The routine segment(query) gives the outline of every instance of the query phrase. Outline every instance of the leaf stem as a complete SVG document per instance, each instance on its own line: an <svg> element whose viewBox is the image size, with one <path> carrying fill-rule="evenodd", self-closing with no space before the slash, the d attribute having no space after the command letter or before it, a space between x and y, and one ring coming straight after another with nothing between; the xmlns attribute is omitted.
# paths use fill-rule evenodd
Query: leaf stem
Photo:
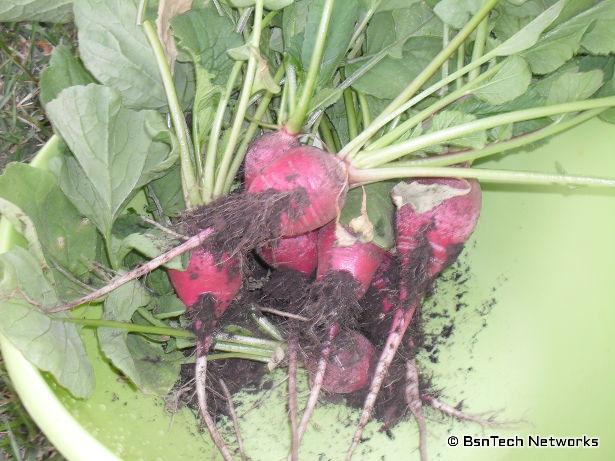
<svg viewBox="0 0 615 461"><path fill-rule="evenodd" d="M485 50L488 34L489 24L488 17L485 18L478 27L476 32L476 36L473 47L471 61L474 62L479 60L483 55ZM469 82L477 78L480 72L480 68L476 66L476 68L469 72L468 77Z"/></svg>
<svg viewBox="0 0 615 461"><path fill-rule="evenodd" d="M140 333L173 337L178 338L192 339L196 336L192 332L187 330L169 327L164 327L148 325L141 325L132 323L109 320L95 319L90 319L70 318L65 320L67 321L88 327L99 328L108 328L125 331L133 333Z"/></svg>
<svg viewBox="0 0 615 461"><path fill-rule="evenodd" d="M615 96L607 97L534 108L510 112L480 119L413 138L401 143L380 149L371 151L356 162L354 166L361 168L370 168L380 166L427 147L438 144L473 133L490 129L502 125L571 112L578 112L586 110L615 106Z"/></svg>
<svg viewBox="0 0 615 461"><path fill-rule="evenodd" d="M263 96L256 110L248 127L245 132L242 142L238 148L226 178L223 194L228 194L232 186L235 177L240 168L252 140L258 129L260 122L266 113L274 94L270 92L266 92ZM274 76L275 83L279 84L284 73L284 66L280 65Z"/></svg>
<svg viewBox="0 0 615 461"><path fill-rule="evenodd" d="M615 179L592 177L549 174L521 171L511 171L487 169L447 167L384 167L369 169L353 169L350 173L350 180L354 187L380 181L402 178L417 178L436 177L459 178L473 178L480 181L511 184L542 185L586 186L615 188Z"/></svg>
<svg viewBox="0 0 615 461"><path fill-rule="evenodd" d="M316 84L318 79L327 36L333 7L335 0L325 0L321 19L317 33L316 40L307 75L300 99L287 124L287 129L290 133L297 134L301 132L309 107Z"/></svg>
<svg viewBox="0 0 615 461"><path fill-rule="evenodd" d="M379 138L367 146L364 154L368 152L388 146L417 125L425 120L443 108L469 93L481 83L497 73L498 70L503 66L503 62L490 68L473 81L450 93L446 96L438 100L432 105L416 114L385 135ZM356 157L357 161L361 156L359 153Z"/></svg>
<svg viewBox="0 0 615 461"><path fill-rule="evenodd" d="M362 116L362 121L363 127L367 126L371 123L372 119L367 98L363 92L357 92L359 104L361 110Z"/></svg>
<svg viewBox="0 0 615 461"><path fill-rule="evenodd" d="M192 150L186 121L179 102L171 73L165 53L156 31L151 22L148 20L142 22L142 26L145 33L154 52L167 98L170 114L179 146L182 184L182 189L187 209L201 204L201 199L196 178L192 156Z"/></svg>
<svg viewBox="0 0 615 461"><path fill-rule="evenodd" d="M457 64L456 69L458 70L463 68L465 63L465 43L462 43L459 48L457 52ZM461 88L464 84L464 78L465 77L461 76L460 77L456 79L456 87L457 89Z"/></svg>
<svg viewBox="0 0 615 461"><path fill-rule="evenodd" d="M487 0L479 10L448 44L430 63L382 112L358 137L348 143L338 154L342 158L352 158L367 141L383 127L399 114L389 118L392 114L413 96L437 71L442 65L452 55L496 5L499 0Z"/></svg>
<svg viewBox="0 0 615 461"><path fill-rule="evenodd" d="M204 203L208 203L212 200L213 196L218 143L221 136L222 127L226 110L243 65L243 61L237 61L233 66L229 77L225 91L218 103L213 122L205 159L205 169L202 186Z"/></svg>
<svg viewBox="0 0 615 461"><path fill-rule="evenodd" d="M441 155L402 162L396 162L395 166L449 166L466 162L470 162L507 151L519 148L552 136L567 130L584 122L598 115L606 109L600 109L587 111L577 116L562 121L556 122L546 127L527 134L522 135L507 141L497 142L480 149L471 150L455 153Z"/></svg>
<svg viewBox="0 0 615 461"><path fill-rule="evenodd" d="M347 118L347 123L349 135L349 139L354 139L358 134L358 128L357 113L356 113L352 88L347 88L343 93L343 97Z"/></svg>
<svg viewBox="0 0 615 461"><path fill-rule="evenodd" d="M255 6L254 19L250 44L254 51L250 55L244 80L229 138L222 156L218 172L216 176L213 197L215 198L220 197L223 193L228 171L232 161L234 152L242 129L252 91L257 65L257 54L260 48L260 41L262 29L263 5L264 0L256 0Z"/></svg>

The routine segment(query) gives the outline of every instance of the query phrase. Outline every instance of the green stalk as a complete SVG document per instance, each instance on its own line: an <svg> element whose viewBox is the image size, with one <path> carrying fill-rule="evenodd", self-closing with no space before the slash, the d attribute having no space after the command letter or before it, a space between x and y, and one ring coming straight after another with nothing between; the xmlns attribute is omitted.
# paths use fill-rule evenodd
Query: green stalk
<svg viewBox="0 0 615 461"><path fill-rule="evenodd" d="M309 107L310 102L317 82L321 66L323 54L333 7L335 0L325 0L323 11L317 34L314 50L311 59L306 79L300 99L287 124L287 130L291 133L297 134L301 132Z"/></svg>
<svg viewBox="0 0 615 461"><path fill-rule="evenodd" d="M356 138L347 144L339 153L340 157L345 158L347 157L352 158L367 141L395 117L387 118L410 99L437 71L442 65L451 56L498 3L498 0L487 0L483 6L478 11L450 42L410 84L406 88L398 97L394 99L372 123Z"/></svg>
<svg viewBox="0 0 615 461"><path fill-rule="evenodd" d="M350 180L354 187L371 183L400 178L419 178L436 177L459 178L473 178L481 181L498 183L513 184L536 185L587 186L600 187L615 187L615 179L591 177L548 174L520 171L510 171L486 169L447 167L381 167L370 169L353 169L350 174Z"/></svg>
<svg viewBox="0 0 615 461"><path fill-rule="evenodd" d="M261 331L268 335L277 341L283 341L284 339L278 328L268 319L264 316L257 313L256 309L251 309L250 314L253 320Z"/></svg>
<svg viewBox="0 0 615 461"><path fill-rule="evenodd" d="M443 108L454 102L458 99L468 94L483 82L495 74L503 66L503 62L494 66L483 73L478 78L440 99L435 103L407 120L385 135L379 138L365 148L365 153L388 146L410 130ZM359 160L362 155L357 155L356 159Z"/></svg>
<svg viewBox="0 0 615 461"><path fill-rule="evenodd" d="M347 88L343 93L343 98L347 116L347 122L349 134L349 139L354 139L358 134L358 124L354 101L353 92L352 88Z"/></svg>
<svg viewBox="0 0 615 461"><path fill-rule="evenodd" d="M371 151L355 162L354 166L358 168L373 168L398 159L404 156L430 146L443 143L447 141L481 131L487 130L502 125L572 112L578 112L586 110L615 106L615 96L608 97L527 109L497 115L480 119L413 138L401 143L377 150Z"/></svg>
<svg viewBox="0 0 615 461"><path fill-rule="evenodd" d="M356 28L351 38L347 52L348 52L348 59L352 59L357 55L361 48L363 41L359 39L361 35L368 25L371 19L379 7L383 0L375 0L372 4L359 24Z"/></svg>
<svg viewBox="0 0 615 461"><path fill-rule="evenodd" d="M230 134L227 144L224 151L216 178L213 196L215 198L220 197L223 193L228 171L232 161L234 152L241 132L252 91L257 65L257 56L252 52L249 58L243 86L242 88ZM260 41L262 29L263 4L264 0L256 0L254 17L254 21L250 45L257 53L260 48Z"/></svg>
<svg viewBox="0 0 615 461"><path fill-rule="evenodd" d="M321 116L319 127L319 133L327 147L330 152L337 151L335 140L332 132L330 123L325 114Z"/></svg>
<svg viewBox="0 0 615 461"><path fill-rule="evenodd" d="M178 338L192 339L196 336L191 331L176 328L134 324L135 323L122 322L109 320L69 318L66 321L88 327L101 328L110 328L135 333L142 333L146 334L168 336Z"/></svg>
<svg viewBox="0 0 615 461"><path fill-rule="evenodd" d="M483 56L486 45L488 34L489 24L488 17L486 17L477 28L471 60L472 62L477 61ZM468 81L471 81L478 77L480 70L478 67L469 72Z"/></svg>
<svg viewBox="0 0 615 461"><path fill-rule="evenodd" d="M220 342L216 341L213 346L215 350L225 352L245 353L258 356L270 358L275 351L274 350L236 344L224 342Z"/></svg>
<svg viewBox="0 0 615 461"><path fill-rule="evenodd" d="M240 168L252 140L258 129L260 122L265 115L269 107L269 105L274 95L273 93L267 92L262 98L253 116L253 119L247 129L243 138L242 142L238 148L226 178L226 181L224 187L224 194L228 194L232 186L235 177ZM280 65L274 76L274 80L276 84L279 84L284 73L284 66Z"/></svg>
<svg viewBox="0 0 615 461"><path fill-rule="evenodd" d="M205 172L203 176L203 198L205 203L211 202L213 195L218 143L221 136L222 127L225 113L236 83L242 68L244 62L237 61L232 68L225 91L218 104L209 139L205 161Z"/></svg>
<svg viewBox="0 0 615 461"><path fill-rule="evenodd" d="M295 67L287 63L285 66L286 68L286 76L285 85L287 88L287 101L289 113L293 113L295 111L297 102L297 98L296 94L297 90L297 81Z"/></svg>
<svg viewBox="0 0 615 461"><path fill-rule="evenodd" d="M458 70L463 68L465 63L465 43L462 43L459 48L457 54L457 65L456 67ZM456 87L457 89L461 88L464 84L464 80L463 76L460 76L460 77L456 79Z"/></svg>
<svg viewBox="0 0 615 461"><path fill-rule="evenodd" d="M546 127L527 134L522 135L510 140L494 143L481 149L470 150L456 153L439 155L431 157L407 161L395 162L395 166L447 166L473 161L514 149L536 142L567 130L584 122L598 115L605 110L601 108L587 111L577 116L558 122L556 122Z"/></svg>
<svg viewBox="0 0 615 461"><path fill-rule="evenodd" d="M359 104L361 110L363 127L368 126L372 120L368 102L365 94L361 92L357 92Z"/></svg>
<svg viewBox="0 0 615 461"><path fill-rule="evenodd" d="M162 327L166 328L166 324L162 321L153 316L150 311L142 307L137 309L137 312L147 321L151 324L155 326Z"/></svg>
<svg viewBox="0 0 615 461"><path fill-rule="evenodd" d="M264 363L268 363L270 361L270 357L256 355L245 353L224 352L222 353L218 353L208 354L207 357L208 362L217 360L238 359L256 361ZM195 364L196 357L192 356L185 359L181 364Z"/></svg>
<svg viewBox="0 0 615 461"><path fill-rule="evenodd" d="M275 341L259 338L248 336L239 335L223 333L217 333L215 336L215 340L218 342L231 343L235 343L244 345L249 346L255 346L260 347L264 349L270 349L274 350L281 346L280 341Z"/></svg>
<svg viewBox="0 0 615 461"><path fill-rule="evenodd" d="M442 44L444 50L450 42L450 29L446 22L443 26L443 40ZM447 59L442 66L442 79L446 79L449 73L449 60ZM439 95L443 96L448 91L448 87L444 86L440 91Z"/></svg>
<svg viewBox="0 0 615 461"><path fill-rule="evenodd" d="M154 52L165 91L167 99L172 122L179 146L182 184L182 189L185 202L187 208L191 208L201 203L201 198L195 173L189 134L184 115L179 102L171 73L165 53L156 31L151 22L152 21L143 21L142 26L145 33Z"/></svg>

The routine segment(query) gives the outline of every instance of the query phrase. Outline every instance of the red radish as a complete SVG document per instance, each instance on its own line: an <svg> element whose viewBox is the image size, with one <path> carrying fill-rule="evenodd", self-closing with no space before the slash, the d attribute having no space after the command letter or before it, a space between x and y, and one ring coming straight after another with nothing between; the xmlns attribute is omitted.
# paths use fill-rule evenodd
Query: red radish
<svg viewBox="0 0 615 461"><path fill-rule="evenodd" d="M168 270L168 274L179 298L189 308L195 305L204 295L208 294L214 299L214 315L217 319L223 314L235 297L241 286L241 272L238 258L225 254L218 256L199 248L190 257L186 271Z"/></svg>
<svg viewBox="0 0 615 461"><path fill-rule="evenodd" d="M414 314L421 304L426 292L439 273L456 259L465 243L475 228L480 213L481 201L480 186L476 180L468 180L434 178L403 182L393 188L392 197L397 209L396 219L397 239L396 243L400 267L399 307L395 310L391 328L375 371L347 457L349 460L360 441L365 427L371 416L380 389L405 333L413 318Z"/></svg>
<svg viewBox="0 0 615 461"><path fill-rule="evenodd" d="M375 355L375 348L366 337L356 331L341 332L333 342L321 388L331 393L340 394L352 393L363 388L369 383L371 366ZM307 361L307 368L313 378L317 370L317 361Z"/></svg>
<svg viewBox="0 0 615 461"><path fill-rule="evenodd" d="M362 387L367 383L369 367L373 353L373 347L366 338L357 342L363 352L372 351L363 359L353 359L349 354L350 348L344 352L342 364L350 366L350 362L356 363L347 377L338 367L329 372L329 379L327 383L327 371L329 367L332 344L336 341L340 323L347 327L360 315L359 299L363 297L369 286L376 271L384 256L385 251L373 243L366 241L364 236L337 222L332 222L321 228L318 234L318 267L314 293L317 294L306 309L310 315L318 319L319 324L311 326L328 328L328 335L320 352L320 357L313 368L313 381L311 390L298 431L299 440L302 437L315 407L322 387L329 388L332 392L343 393L352 392Z"/></svg>
<svg viewBox="0 0 615 461"><path fill-rule="evenodd" d="M346 165L335 157L319 149L308 146L301 146L289 150L285 155L272 162L269 166L265 168L253 179L248 188L248 193L253 194L267 192L294 192L290 203L287 208L280 211L280 236L296 236L318 228L331 221L336 217L343 204L348 187Z"/></svg>
<svg viewBox="0 0 615 461"><path fill-rule="evenodd" d="M312 231L307 233L292 237L281 238L271 243L268 243L258 248L258 255L270 266L274 268L283 268L293 270L308 275L312 275L317 266L317 249L318 231Z"/></svg>
<svg viewBox="0 0 615 461"><path fill-rule="evenodd" d="M396 259L388 252L384 254L382 262L377 269L370 287L374 292L380 307L380 314L388 314L394 307L397 303L398 296L397 275L398 267Z"/></svg>
<svg viewBox="0 0 615 461"><path fill-rule="evenodd" d="M246 188L248 187L254 178L265 168L274 161L281 157L289 150L294 147L299 147L298 137L289 133L284 129L274 132L265 134L256 139L251 145L246 154L244 166L244 176Z"/></svg>
<svg viewBox="0 0 615 461"><path fill-rule="evenodd" d="M361 241L361 235L356 235L345 226L338 223L333 222L320 229L318 236L318 261L317 280L323 280L328 274L344 272L351 274L353 279L357 282L356 289L357 298L363 297L372 281L377 269L384 257L385 251L374 243Z"/></svg>

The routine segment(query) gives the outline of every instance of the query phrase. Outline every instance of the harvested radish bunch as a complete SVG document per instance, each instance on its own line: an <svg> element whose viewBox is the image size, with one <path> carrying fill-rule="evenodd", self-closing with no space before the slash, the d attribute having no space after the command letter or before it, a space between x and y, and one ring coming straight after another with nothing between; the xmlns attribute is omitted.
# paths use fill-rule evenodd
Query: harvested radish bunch
<svg viewBox="0 0 615 461"><path fill-rule="evenodd" d="M42 270L36 292L54 294L32 302L14 293L31 293L7 275L5 296L45 317L87 303L103 302L102 319L70 319L98 329L101 352L137 387L150 394L167 395L187 361L195 376L184 370L185 384L196 382L199 412L225 461L236 456L222 438L206 405L207 361L248 360L267 368L287 367L291 428L290 459L299 459L299 446L322 390L363 406L348 457L352 456L374 411L388 429L410 410L420 426L420 453L426 458L423 402L454 417L461 417L419 385L420 331L428 316L418 320L422 304L440 274L455 261L476 226L481 206L479 181L514 184L615 187L614 179L496 170L472 166L474 160L534 147L538 142L597 116L613 123L613 53L615 35L604 21L615 15L615 0L595 2L487 0L456 9L449 0L422 2L314 0L227 0L220 2L157 2L78 0L51 17L64 20L72 9L79 36L79 52L60 45L40 81L40 94L55 134L42 156L52 173L36 168L12 168L0 180L3 213L26 237L31 266ZM83 376L54 356L45 369L80 398L93 390L92 374L76 330L67 322L58 343L74 345ZM297 368L302 364L309 374L311 387L303 415L297 413ZM49 206L49 216L65 211L66 223L44 224L30 205ZM224 392L237 438L238 456L248 460L229 392ZM14 344L42 344L50 339L10 330ZM8 254L2 261L18 277L31 272ZM17 21L32 8L9 8L0 18ZM563 35L571 52L556 52ZM110 70L109 62L121 63L129 72ZM188 252L188 266L182 271L178 256ZM36 20L46 20L49 9L33 13ZM240 389L242 375L229 388ZM60 316L40 321L60 323ZM153 360L141 360L144 349Z"/></svg>

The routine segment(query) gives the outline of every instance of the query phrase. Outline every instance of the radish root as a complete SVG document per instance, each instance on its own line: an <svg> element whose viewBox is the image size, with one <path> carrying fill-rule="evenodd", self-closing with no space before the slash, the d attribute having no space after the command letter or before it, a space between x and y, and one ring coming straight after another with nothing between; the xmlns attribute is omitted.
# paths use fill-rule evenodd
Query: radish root
<svg viewBox="0 0 615 461"><path fill-rule="evenodd" d="M240 455L241 461L247 461L247 458L244 446L238 419L233 401L232 396L224 380L220 379L219 382L228 404L228 409L233 425Z"/></svg>
<svg viewBox="0 0 615 461"><path fill-rule="evenodd" d="M195 371L195 377L196 389L200 413L202 419L205 424L214 443L220 452L225 461L233 461L233 458L227 446L217 428L215 422L209 413L207 404L206 385L207 362L207 358L206 354L200 354L197 352L198 355L196 360Z"/></svg>
<svg viewBox="0 0 615 461"><path fill-rule="evenodd" d="M406 383L405 392L406 402L417 423L419 434L419 451L421 461L428 461L427 444L427 434L426 423L419 388L419 376L416 361L414 358L406 361Z"/></svg>
<svg viewBox="0 0 615 461"><path fill-rule="evenodd" d="M288 401L291 426L291 450L290 455L291 461L298 461L299 438L298 434L297 415L297 392L296 385L297 363L297 347L295 341L290 341L288 348Z"/></svg>

